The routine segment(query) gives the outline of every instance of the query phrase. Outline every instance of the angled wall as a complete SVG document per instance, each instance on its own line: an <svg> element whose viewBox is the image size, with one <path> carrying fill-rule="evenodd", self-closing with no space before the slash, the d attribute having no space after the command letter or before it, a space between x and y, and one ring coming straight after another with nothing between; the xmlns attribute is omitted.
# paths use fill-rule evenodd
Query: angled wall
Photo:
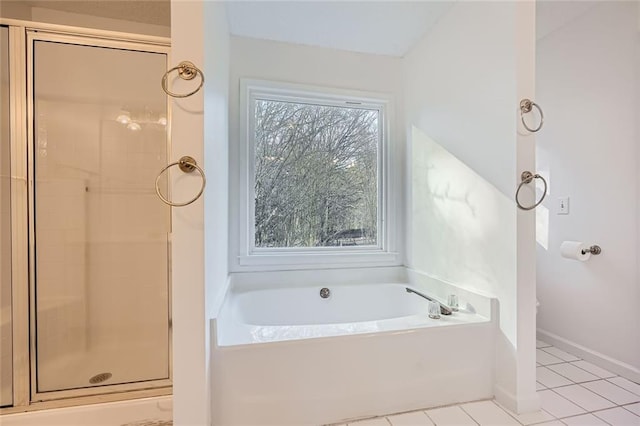
<svg viewBox="0 0 640 426"><path fill-rule="evenodd" d="M404 58L405 109L410 168L407 187L411 188L407 222L408 265L412 268L460 287L498 298L500 305L500 322L496 355L496 397L515 411L528 411L536 408L534 342L535 269L533 265L533 215L519 213L513 200L517 176L522 168L533 169L533 141L519 132L517 103L524 94L533 94L533 10L531 5L501 2L458 2Z"/></svg>

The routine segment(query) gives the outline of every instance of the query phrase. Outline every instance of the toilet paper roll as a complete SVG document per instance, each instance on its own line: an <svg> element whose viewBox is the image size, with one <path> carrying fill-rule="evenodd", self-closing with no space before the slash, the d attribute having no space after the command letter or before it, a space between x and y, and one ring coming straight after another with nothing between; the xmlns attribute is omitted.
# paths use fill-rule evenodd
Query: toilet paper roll
<svg viewBox="0 0 640 426"><path fill-rule="evenodd" d="M572 241L564 241L561 245L560 250L561 256L568 259L572 259L581 261L585 261L589 259L591 255L590 251L589 253L590 246L582 242ZM585 252L583 255L583 250Z"/></svg>

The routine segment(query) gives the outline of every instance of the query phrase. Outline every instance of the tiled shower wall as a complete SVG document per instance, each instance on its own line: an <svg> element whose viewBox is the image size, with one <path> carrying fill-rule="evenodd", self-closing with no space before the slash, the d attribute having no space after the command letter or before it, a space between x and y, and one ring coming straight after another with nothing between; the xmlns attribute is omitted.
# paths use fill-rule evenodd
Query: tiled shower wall
<svg viewBox="0 0 640 426"><path fill-rule="evenodd" d="M156 196L154 186L156 176L166 163L165 127L159 123L146 123L141 130L132 130L115 120L123 108L119 105L106 105L90 100L79 108L77 99L43 99L38 101L36 152L37 253L38 361L38 390L45 391L85 386L93 375L109 371L117 383L168 377L168 256L169 210ZM166 178L161 185L166 192Z"/></svg>
<svg viewBox="0 0 640 426"><path fill-rule="evenodd" d="M164 127L148 128L141 132L134 132L112 120L103 120L101 129L100 162L100 174L94 176L89 185L88 198L88 215L91 221L88 228L89 254L89 281L92 287L89 297L91 330L95 344L110 342L117 344L134 345L138 351L153 350L159 341L167 341L166 323L161 322L167 315L168 286L161 283L167 283L168 265L168 250L167 235L169 231L168 209L157 197L153 188L153 182L166 160L166 147L162 144ZM148 359L146 367L156 371L168 365L168 350Z"/></svg>
<svg viewBox="0 0 640 426"><path fill-rule="evenodd" d="M91 126L90 115L99 112L86 107L82 115L69 114L65 104L58 101L38 101L37 107L39 112L35 137L35 157L36 177L35 194L37 207L35 240L36 248L37 350L38 361L43 361L38 370L38 390L56 390L56 374L43 364L58 363L69 357L80 357L87 349L89 316L88 295L90 290L87 273L88 263L87 232L88 228L87 205L87 189L96 161L92 159L89 144L97 144L98 126Z"/></svg>

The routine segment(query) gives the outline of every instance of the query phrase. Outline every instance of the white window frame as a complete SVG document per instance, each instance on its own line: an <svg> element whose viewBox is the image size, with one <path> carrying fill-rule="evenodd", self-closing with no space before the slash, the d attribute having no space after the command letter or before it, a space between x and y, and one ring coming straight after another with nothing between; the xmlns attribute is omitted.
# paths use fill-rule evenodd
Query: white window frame
<svg viewBox="0 0 640 426"><path fill-rule="evenodd" d="M264 270L376 266L399 265L400 257L396 250L396 242L395 209L390 208L390 149L392 98L386 95L366 92L314 87L302 85L250 79L240 79L240 140L239 165L240 175L238 193L239 197L238 224L239 243L236 268L232 265L233 270L247 271ZM255 170L255 100L283 101L332 106L348 106L370 109L379 111L379 138L377 154L378 180L378 197L377 246L261 248L255 246L255 192L254 188Z"/></svg>

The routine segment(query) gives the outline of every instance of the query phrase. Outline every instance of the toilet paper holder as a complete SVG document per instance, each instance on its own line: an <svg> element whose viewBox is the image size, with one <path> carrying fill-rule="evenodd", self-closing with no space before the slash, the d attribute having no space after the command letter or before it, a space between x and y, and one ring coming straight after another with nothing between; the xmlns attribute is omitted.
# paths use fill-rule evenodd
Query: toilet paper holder
<svg viewBox="0 0 640 426"><path fill-rule="evenodd" d="M596 245L592 245L589 249L585 249L581 250L581 251L583 255L589 253L593 255L597 255L601 254L602 251L600 246Z"/></svg>

